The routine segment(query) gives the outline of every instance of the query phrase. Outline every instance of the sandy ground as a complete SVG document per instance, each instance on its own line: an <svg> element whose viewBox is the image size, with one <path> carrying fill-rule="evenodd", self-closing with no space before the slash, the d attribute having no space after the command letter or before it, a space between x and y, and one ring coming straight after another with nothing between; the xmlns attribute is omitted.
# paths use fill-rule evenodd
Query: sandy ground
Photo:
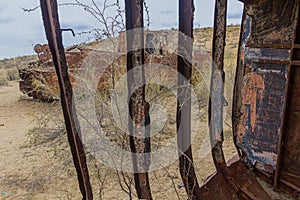
<svg viewBox="0 0 300 200"><path fill-rule="evenodd" d="M77 186L73 184L68 184L64 187L60 188L61 184L55 182L55 184L51 183L52 179L51 173L56 172L57 167L55 158L53 158L53 153L49 151L44 147L26 147L27 133L32 129L38 125L36 118L38 116L43 112L47 110L47 105L24 97L19 90L17 81L11 82L6 86L0 86L0 124L4 125L0 127L0 183L0 199L58 199L59 195L66 197L73 195L67 194L62 195L63 194L59 190L65 190L65 188L70 186L74 187L75 192L74 193L78 195L76 191ZM49 189L48 185L57 185L53 190Z"/></svg>
<svg viewBox="0 0 300 200"><path fill-rule="evenodd" d="M37 127L41 127L43 122L45 113L51 113L51 118L61 118L61 114L59 105L51 105L33 100L25 97L19 90L17 81L13 81L6 86L0 86L0 174L0 199L81 199L77 183L76 174L71 159L69 150L66 143L58 148L60 150L55 153L51 142L40 145L28 145L28 134ZM102 199L129 199L127 194L120 189L120 179L115 172L101 165L96 166L96 162L89 162L89 166L94 194L94 199L100 199L100 188L102 191ZM151 187L154 199L186 199L184 188L178 190L176 186L181 183L180 176L178 172L178 163L174 163L168 169L150 173ZM215 171L210 154L195 159L197 175L199 182L203 181L206 177ZM228 135L224 144L224 150L227 160L235 154L235 150L232 145L231 136ZM271 188L264 184L264 186L272 195L273 199L290 199L284 195L279 195L271 192ZM193 149L195 157L201 153L200 147ZM101 174L97 173L100 168ZM52 122L53 126L58 126ZM44 134L48 133L46 129ZM131 188L134 194L134 188ZM204 122L203 129L206 124Z"/></svg>
<svg viewBox="0 0 300 200"><path fill-rule="evenodd" d="M24 144L26 137L26 133L34 126L32 112L35 108L35 105L29 102L19 100L21 94L18 90L18 82L9 82L9 85L5 86L0 86L0 122L3 126L0 127L0 138L1 136L0 145L1 152L0 157L0 176L1 184L0 188L1 194L1 198L12 197L19 194L15 194L15 188L8 186L11 185L18 184L22 184L22 179L28 178L24 176L24 167L26 166L26 170L31 170L33 169L29 166L24 165L29 162L35 162L34 157L29 157L24 155L30 155L31 152L21 148ZM26 190L24 187L24 193Z"/></svg>
<svg viewBox="0 0 300 200"><path fill-rule="evenodd" d="M37 101L28 98L19 91L18 82L14 81L5 86L0 86L0 125L0 145L0 199L81 199L75 171L72 162L69 149L65 142L55 153L51 142L40 145L29 145L28 141L30 137L29 133L36 128L40 128L45 122L44 114L52 118L61 118L60 105L51 105ZM94 194L94 199L129 199L129 197L121 188L119 182L124 186L123 177L118 174L114 171L96 162L90 161L89 163L90 176ZM178 172L178 163L174 163L170 168L155 172L150 174L152 192L155 199L175 199L180 198L185 199L186 195L184 189L176 189L177 185L181 183L180 176ZM207 170L200 170L208 174L214 170L207 166ZM43 130L42 136L47 134L48 130ZM135 193L133 185L131 187L132 193ZM97 169L101 169L99 174ZM102 192L100 197L100 188ZM134 195L132 199L136 199Z"/></svg>
<svg viewBox="0 0 300 200"><path fill-rule="evenodd" d="M65 141L62 145L55 149L50 142L43 145L28 145L29 133L36 128L40 128L45 122L44 114L52 118L61 118L60 105L51 105L37 101L28 98L19 91L18 82L14 81L5 86L0 86L0 125L0 139L0 147L1 151L0 156L0 199L81 199L75 171L72 162L69 149ZM108 168L100 164L90 161L89 166L90 174L94 195L94 199L100 199L100 189L102 190L101 195L102 199L129 199L128 195L120 188L120 183L124 178L117 175L115 171ZM177 190L178 194L175 194L177 184L181 183L180 177L178 172L177 163L174 163L167 172L157 172L151 173L150 177L152 180L152 189L155 199L173 199L179 197L185 197L185 193L184 189ZM42 136L48 134L48 130L43 130ZM135 193L133 185L131 190ZM101 172L97 174L99 167Z"/></svg>

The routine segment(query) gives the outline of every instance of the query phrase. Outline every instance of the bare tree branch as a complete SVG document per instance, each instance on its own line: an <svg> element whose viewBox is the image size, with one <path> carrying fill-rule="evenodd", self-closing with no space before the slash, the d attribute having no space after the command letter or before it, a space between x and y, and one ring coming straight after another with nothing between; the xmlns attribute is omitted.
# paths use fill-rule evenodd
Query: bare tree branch
<svg viewBox="0 0 300 200"><path fill-rule="evenodd" d="M41 6L39 5L33 8L25 8L21 7L21 9L25 12L32 12L36 10Z"/></svg>
<svg viewBox="0 0 300 200"><path fill-rule="evenodd" d="M146 0L144 2L144 6L147 18L146 19L146 23L147 21L146 25L149 29L150 23L150 13L149 8L146 2Z"/></svg>

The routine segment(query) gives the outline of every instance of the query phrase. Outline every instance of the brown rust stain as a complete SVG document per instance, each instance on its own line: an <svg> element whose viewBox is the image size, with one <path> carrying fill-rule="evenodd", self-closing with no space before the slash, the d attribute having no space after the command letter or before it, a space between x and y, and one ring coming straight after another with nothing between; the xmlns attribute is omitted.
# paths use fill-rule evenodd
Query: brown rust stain
<svg viewBox="0 0 300 200"><path fill-rule="evenodd" d="M292 26L296 18L295 12L295 0L284 1L280 0L272 0L274 1L266 0L261 0L256 3L251 5L247 4L245 6L248 14L253 17L254 21L251 36L248 43L258 44L269 43L291 43L293 39L293 35L294 35Z"/></svg>
<svg viewBox="0 0 300 200"><path fill-rule="evenodd" d="M255 175L252 171L248 170L240 160L236 161L236 157L231 160L229 160L227 164L229 169L232 173L233 177L237 182L240 189L238 193L234 194L230 191L221 173L217 172L216 174L209 177L205 180L203 186L201 187L201 191L203 194L203 199L213 199L224 200L241 199L245 200L254 199L260 199L269 200L271 199L267 192L264 190L257 180Z"/></svg>
<svg viewBox="0 0 300 200"><path fill-rule="evenodd" d="M286 37L289 33L290 35L290 29L288 28L283 28L283 29L279 31L275 30L274 31L270 33L265 36L267 38L265 39L271 40L275 38L279 38L280 43L284 43L286 41Z"/></svg>

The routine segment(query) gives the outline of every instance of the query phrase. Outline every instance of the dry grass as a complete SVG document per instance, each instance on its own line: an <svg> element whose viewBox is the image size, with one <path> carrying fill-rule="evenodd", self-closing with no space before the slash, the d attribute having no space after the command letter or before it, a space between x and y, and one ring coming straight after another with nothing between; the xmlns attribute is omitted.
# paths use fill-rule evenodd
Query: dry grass
<svg viewBox="0 0 300 200"><path fill-rule="evenodd" d="M0 68L4 69L13 68L13 67L18 68L24 67L28 65L28 63L35 61L38 59L36 55L32 55L30 56L21 56L14 58L0 60Z"/></svg>
<svg viewBox="0 0 300 200"><path fill-rule="evenodd" d="M73 166L71 155L68 144L59 102L52 104L48 104L43 110L39 110L40 114L36 116L36 126L29 131L27 135L27 143L22 147L31 153L27 156L38 155L47 155L47 162L40 166L38 166L26 177L8 177L4 182L0 180L0 184L7 184L23 191L24 189L29 199L35 199L42 198L41 194L51 195L52 199L80 199L80 197L75 170ZM95 199L128 199L131 197L136 198L132 174L124 173L112 169L96 160L91 154L87 153L87 158ZM187 199L184 188L178 190L177 185L181 183L181 180L178 168L178 162L176 161L169 166L149 174L154 199ZM206 89L203 85L196 94L203 96L203 113L201 133L194 141L194 146L195 166L197 175L200 182L213 172L214 168L210 154L203 157L199 156L201 153L201 142L207 132L207 119L205 116L207 109L205 102L207 103L208 91L200 93ZM226 52L225 53L226 88L227 100L229 103L228 114L226 119L230 121L230 115L234 74L237 52L239 31L239 27L228 27ZM172 95L165 93L169 98L158 97L154 103L161 104L166 107L168 112L173 114L168 115L173 119L164 129L162 134L158 135L153 138L153 143L157 149L171 138L175 136L175 119L176 102ZM0 61L0 83L6 84L8 80L14 80L19 78L16 75L17 69L36 59L35 55L30 57L21 57L13 59ZM212 28L195 29L195 41L206 49L211 51L212 39ZM234 149L230 139L224 146L226 157L229 158L233 153ZM112 127L106 127L107 132L112 131L118 136L113 139L123 139ZM225 139L231 137L231 129L227 127ZM156 89L147 88L154 94L158 93ZM197 81L197 77L192 80Z"/></svg>
<svg viewBox="0 0 300 200"><path fill-rule="evenodd" d="M4 69L0 69L0 86L3 85L7 85L8 83L8 81L6 75L6 71Z"/></svg>
<svg viewBox="0 0 300 200"><path fill-rule="evenodd" d="M0 60L0 85L4 85L8 83L8 81L12 81L20 79L19 78L19 74L18 70L19 68L27 66L29 63L37 60L37 56L33 55L31 56L20 56L15 58L7 59Z"/></svg>
<svg viewBox="0 0 300 200"><path fill-rule="evenodd" d="M19 72L17 68L15 67L11 67L13 68L7 68L6 71L6 77L8 81L18 80L19 78Z"/></svg>
<svg viewBox="0 0 300 200"><path fill-rule="evenodd" d="M235 74L235 70L237 62L238 46L239 39L240 33L240 26L228 26L226 34L226 42L224 60L225 82L225 97L229 105L225 109L225 122L226 120L225 126L226 132L231 132L231 125L230 127L231 121L232 99L233 90ZM205 50L212 51L213 28L204 28L202 29L196 29L194 32L195 44L201 45Z"/></svg>

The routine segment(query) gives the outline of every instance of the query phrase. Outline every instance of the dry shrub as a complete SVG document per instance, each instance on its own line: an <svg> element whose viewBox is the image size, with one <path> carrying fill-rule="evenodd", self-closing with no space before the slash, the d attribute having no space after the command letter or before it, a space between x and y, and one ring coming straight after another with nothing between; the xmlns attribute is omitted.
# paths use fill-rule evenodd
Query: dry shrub
<svg viewBox="0 0 300 200"><path fill-rule="evenodd" d="M19 78L19 72L17 68L15 67L11 68L6 69L6 76L7 80L11 81L16 80L20 79Z"/></svg>
<svg viewBox="0 0 300 200"><path fill-rule="evenodd" d="M8 82L6 76L6 71L2 69L0 69L0 86L3 85L7 85Z"/></svg>

